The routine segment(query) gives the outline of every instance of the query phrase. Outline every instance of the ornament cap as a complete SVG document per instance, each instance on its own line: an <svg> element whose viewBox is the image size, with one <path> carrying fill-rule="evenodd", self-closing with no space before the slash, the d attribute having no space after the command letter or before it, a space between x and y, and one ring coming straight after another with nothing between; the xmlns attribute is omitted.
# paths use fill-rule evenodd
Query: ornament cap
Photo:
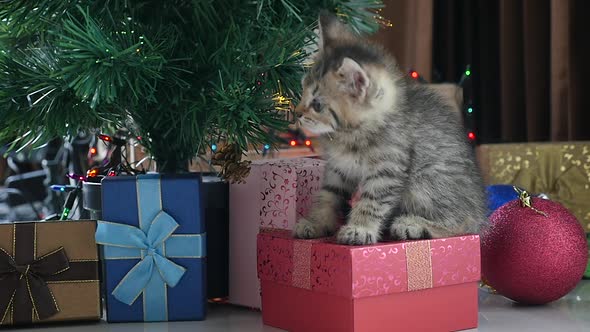
<svg viewBox="0 0 590 332"><path fill-rule="evenodd" d="M518 200L519 198L522 207L530 208L531 209L537 213L542 215L546 217L548 216L546 213L537 209L532 206L532 201L531 197L527 191L519 188L515 186L513 186L513 188L517 193L519 195Z"/></svg>

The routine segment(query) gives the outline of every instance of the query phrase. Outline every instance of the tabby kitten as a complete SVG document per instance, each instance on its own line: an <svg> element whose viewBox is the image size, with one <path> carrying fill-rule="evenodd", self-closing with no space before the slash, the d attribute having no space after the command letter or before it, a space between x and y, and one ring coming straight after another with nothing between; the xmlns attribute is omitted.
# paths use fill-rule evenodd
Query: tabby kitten
<svg viewBox="0 0 590 332"><path fill-rule="evenodd" d="M320 19L320 36L319 49L313 65L303 80L302 100L296 109L301 126L320 135L327 162L322 188L314 198L314 204L308 217L299 221L293 233L300 238L314 238L334 234L338 227L338 212L358 187L360 199L347 216L347 222L337 233L337 241L344 244L372 244L384 238L399 240L445 237L477 232L485 219L486 204L482 181L458 115L429 88L409 81L396 67L394 60L381 48L355 36L334 17L322 15Z"/></svg>

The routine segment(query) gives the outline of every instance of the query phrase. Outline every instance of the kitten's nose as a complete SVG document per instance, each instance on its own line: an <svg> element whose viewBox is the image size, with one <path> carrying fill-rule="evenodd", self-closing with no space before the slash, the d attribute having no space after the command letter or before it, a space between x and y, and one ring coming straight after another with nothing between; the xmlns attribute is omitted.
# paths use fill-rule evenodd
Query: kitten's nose
<svg viewBox="0 0 590 332"><path fill-rule="evenodd" d="M305 107L303 103L299 103L296 107L294 112L295 112L296 117L299 118L303 115L305 111Z"/></svg>

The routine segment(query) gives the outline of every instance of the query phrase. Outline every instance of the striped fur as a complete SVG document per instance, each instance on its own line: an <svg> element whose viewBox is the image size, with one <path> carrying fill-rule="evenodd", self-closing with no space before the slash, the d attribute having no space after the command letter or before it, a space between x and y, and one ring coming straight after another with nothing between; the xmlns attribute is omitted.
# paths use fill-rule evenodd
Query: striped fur
<svg viewBox="0 0 590 332"><path fill-rule="evenodd" d="M396 67L394 60L379 47L355 38L334 18L320 17L321 44L314 65L303 81L304 90L301 102L296 109L301 125L321 135L321 142L327 163L323 188L314 199L314 205L309 215L296 225L295 235L302 238L313 238L337 233L338 242L348 244L370 244L386 238L398 240L443 237L477 232L485 219L485 198L482 180L476 165L473 151L467 142L465 133L458 117L446 103L428 88L406 80ZM347 216L347 223L338 230L338 211L358 188L361 198Z"/></svg>

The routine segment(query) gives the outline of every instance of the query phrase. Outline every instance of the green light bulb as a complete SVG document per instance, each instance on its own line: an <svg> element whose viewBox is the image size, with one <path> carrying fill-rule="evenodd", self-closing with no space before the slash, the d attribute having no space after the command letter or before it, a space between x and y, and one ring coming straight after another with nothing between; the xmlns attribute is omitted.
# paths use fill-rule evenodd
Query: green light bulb
<svg viewBox="0 0 590 332"><path fill-rule="evenodd" d="M472 113L473 112L473 108L469 107L467 110L468 113Z"/></svg>
<svg viewBox="0 0 590 332"><path fill-rule="evenodd" d="M469 69L465 71L465 75L468 76L472 75L471 74L471 72Z"/></svg>
<svg viewBox="0 0 590 332"><path fill-rule="evenodd" d="M66 208L65 207L60 218L60 220L66 220L69 215L70 211L70 209Z"/></svg>

